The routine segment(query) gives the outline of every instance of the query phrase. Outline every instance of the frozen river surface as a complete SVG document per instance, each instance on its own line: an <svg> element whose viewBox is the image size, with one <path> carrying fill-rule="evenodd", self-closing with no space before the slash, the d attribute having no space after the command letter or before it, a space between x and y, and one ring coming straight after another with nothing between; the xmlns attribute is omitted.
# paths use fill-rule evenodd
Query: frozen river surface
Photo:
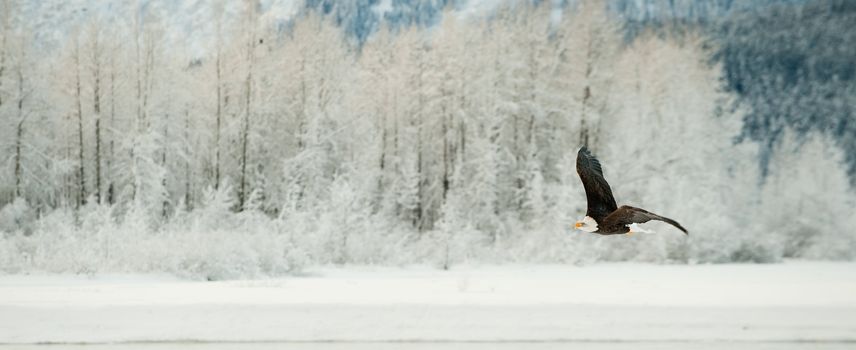
<svg viewBox="0 0 856 350"><path fill-rule="evenodd" d="M506 266L464 267L449 272L424 268L382 268L360 267L314 269L304 276L276 279L214 282L187 281L165 276L104 275L90 276L42 275L0 276L0 349L100 349L145 350L182 348L206 350L225 349L429 349L439 347L457 349L763 349L856 349L856 263L789 262L775 265L674 265L608 264L588 266Z"/></svg>
<svg viewBox="0 0 856 350"><path fill-rule="evenodd" d="M510 350L514 349L541 350L587 349L596 350L683 350L687 349L706 350L719 350L723 349L736 350L744 349L761 350L807 350L811 349L824 350L853 349L856 344L850 343L792 343L770 342L620 342L555 342L531 343L527 342L485 343L433 343L271 343L170 343L148 344L46 345L5 346L1 348L28 350L156 350L178 349L199 350L347 350L423 350L434 349L471 350Z"/></svg>

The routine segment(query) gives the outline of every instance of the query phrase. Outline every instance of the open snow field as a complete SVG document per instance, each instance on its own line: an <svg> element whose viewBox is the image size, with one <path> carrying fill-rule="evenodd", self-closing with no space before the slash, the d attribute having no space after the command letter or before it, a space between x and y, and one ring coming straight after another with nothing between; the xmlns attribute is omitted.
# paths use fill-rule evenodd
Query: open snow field
<svg viewBox="0 0 856 350"><path fill-rule="evenodd" d="M468 349L689 349L747 348L772 349L856 349L856 263L789 262L770 265L671 265L607 264L588 266L516 266L462 267L448 272L425 268L385 268L359 267L314 269L299 277L259 280L211 282L181 280L167 276L77 276L59 275L0 276L0 349L169 349L177 347L192 349L427 349L437 347Z"/></svg>

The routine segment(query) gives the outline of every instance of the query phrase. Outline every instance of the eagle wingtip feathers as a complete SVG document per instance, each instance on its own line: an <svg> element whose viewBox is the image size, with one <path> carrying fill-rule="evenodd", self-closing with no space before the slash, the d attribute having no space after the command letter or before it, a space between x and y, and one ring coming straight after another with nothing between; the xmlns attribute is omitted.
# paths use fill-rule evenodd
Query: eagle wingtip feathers
<svg viewBox="0 0 856 350"><path fill-rule="evenodd" d="M589 150L586 146L582 146L578 151L578 158L583 157L588 158L592 158L593 156Z"/></svg>

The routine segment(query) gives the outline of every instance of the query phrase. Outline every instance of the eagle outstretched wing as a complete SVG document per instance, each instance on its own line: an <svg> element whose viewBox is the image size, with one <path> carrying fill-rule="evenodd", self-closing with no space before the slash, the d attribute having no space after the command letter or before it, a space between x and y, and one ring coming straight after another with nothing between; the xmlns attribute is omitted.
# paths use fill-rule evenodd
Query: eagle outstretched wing
<svg viewBox="0 0 856 350"><path fill-rule="evenodd" d="M609 185L604 178L602 169L599 161L590 153L586 147L582 147L578 152L576 164L576 169L585 189L587 201L587 210L586 215L599 222L618 208L614 198Z"/></svg>
<svg viewBox="0 0 856 350"><path fill-rule="evenodd" d="M617 224L628 225L635 223L644 223L653 220L663 221L672 225L679 229L688 235L688 231L677 222L673 220L650 212L640 208L623 205L610 215L606 220Z"/></svg>

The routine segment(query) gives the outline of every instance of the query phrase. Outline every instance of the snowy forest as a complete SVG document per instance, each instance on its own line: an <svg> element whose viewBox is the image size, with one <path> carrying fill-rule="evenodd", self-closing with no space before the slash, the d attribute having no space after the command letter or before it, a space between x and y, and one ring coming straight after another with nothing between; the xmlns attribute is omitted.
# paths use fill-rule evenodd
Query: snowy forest
<svg viewBox="0 0 856 350"><path fill-rule="evenodd" d="M552 263L585 264L601 261L676 263L773 262L789 258L851 260L856 256L854 173L856 169L856 4L846 1L693 2L689 1L342 1L189 1L177 6L166 1L88 2L0 0L0 272L166 272L194 278L219 279L290 274L310 264L429 264L443 269L469 263ZM585 216L586 198L575 168L576 151L585 144L600 158L618 203L639 206L678 220L691 232L688 237L666 224L650 223L653 234L601 236L573 230L573 223Z"/></svg>

